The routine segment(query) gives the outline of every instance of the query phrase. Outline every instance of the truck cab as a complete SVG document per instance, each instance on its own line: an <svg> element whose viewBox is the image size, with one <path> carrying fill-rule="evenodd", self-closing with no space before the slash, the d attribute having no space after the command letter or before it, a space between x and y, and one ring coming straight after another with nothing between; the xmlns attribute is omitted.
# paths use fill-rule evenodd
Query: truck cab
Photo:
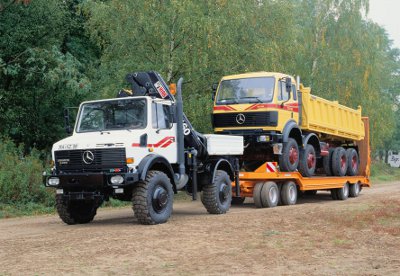
<svg viewBox="0 0 400 276"><path fill-rule="evenodd" d="M299 118L299 110L296 83L292 77L279 73L260 72L258 73L252 73L228 76L222 78L215 96L213 112L213 120L214 132L219 133L245 134L255 133L266 136L261 139L274 140L279 140L279 135L282 131L286 123L291 119L298 124ZM290 91L288 91L286 85L290 80Z"/></svg>
<svg viewBox="0 0 400 276"><path fill-rule="evenodd" d="M299 155L299 148L302 144L302 137L300 129L301 110L299 103L298 87L293 77L285 74L273 72L256 72L223 77L219 84L214 96L213 119L213 125L215 133L239 135L243 135L245 139L246 149L243 159L245 168L249 170L254 170L264 161L279 161L281 169L292 171L297 168ZM279 160L289 140L291 141L286 160Z"/></svg>
<svg viewBox="0 0 400 276"><path fill-rule="evenodd" d="M178 82L178 99L175 99L158 73L151 71L128 74L127 79L133 82L131 93L118 93L119 98L83 102L80 106L72 135L54 144L52 150L53 167L51 171L44 174L44 185L56 189L56 207L61 219L67 224L88 223L95 217L97 208L111 197L123 201L131 201L135 215L141 224L155 224L167 222L172 212L173 194L180 190L186 190L195 199L198 192L202 192L202 202L209 213L220 214L229 211L232 195L232 181L238 181L237 155L243 154L243 138L235 136L205 135L196 132L183 112L181 91L182 79Z"/></svg>

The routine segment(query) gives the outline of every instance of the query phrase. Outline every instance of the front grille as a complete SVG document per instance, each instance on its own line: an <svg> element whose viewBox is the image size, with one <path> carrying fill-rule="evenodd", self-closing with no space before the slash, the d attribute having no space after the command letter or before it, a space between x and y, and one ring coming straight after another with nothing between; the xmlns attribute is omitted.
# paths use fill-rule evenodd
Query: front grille
<svg viewBox="0 0 400 276"><path fill-rule="evenodd" d="M213 124L214 128L231 127L258 127L277 126L278 122L278 111L270 111L268 112L253 112L235 113L213 114ZM238 115L240 114L244 115L245 119L241 125L238 121Z"/></svg>
<svg viewBox="0 0 400 276"><path fill-rule="evenodd" d="M109 171L109 169L120 168L125 169L126 165L126 157L125 148L114 148L110 149L93 149L75 150L71 150L55 151L55 163L57 171L70 172L94 172ZM83 159L83 155L86 151L90 151L93 155L93 161L89 164L85 163Z"/></svg>

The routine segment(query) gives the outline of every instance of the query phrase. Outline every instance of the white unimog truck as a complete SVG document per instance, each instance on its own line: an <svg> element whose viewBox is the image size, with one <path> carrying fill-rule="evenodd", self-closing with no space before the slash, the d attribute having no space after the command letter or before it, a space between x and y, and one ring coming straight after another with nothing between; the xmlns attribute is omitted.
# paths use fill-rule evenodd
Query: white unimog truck
<svg viewBox="0 0 400 276"><path fill-rule="evenodd" d="M220 214L228 212L232 198L232 181L238 182L239 165L236 156L243 154L243 138L239 136L217 135L203 135L195 131L183 112L181 91L182 79L177 84L177 101L159 74L151 71L128 74L127 79L131 84L133 93L119 93L119 98L84 102L80 106L72 136L55 143L52 150L52 156L54 163L51 173L44 173L45 186L56 188L56 205L59 216L67 224L87 223L93 220L98 207L106 200L113 198L125 201L132 201L134 213L141 224L155 224L167 222L172 212L173 196L179 190L185 189L196 199L198 191L202 191L201 198L203 204L209 213ZM235 189L236 197L241 191Z"/></svg>

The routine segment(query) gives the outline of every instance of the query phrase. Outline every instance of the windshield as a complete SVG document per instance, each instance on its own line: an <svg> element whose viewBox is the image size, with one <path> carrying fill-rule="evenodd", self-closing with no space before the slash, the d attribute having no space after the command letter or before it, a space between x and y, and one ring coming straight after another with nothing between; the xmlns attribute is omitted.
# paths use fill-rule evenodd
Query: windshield
<svg viewBox="0 0 400 276"><path fill-rule="evenodd" d="M77 132L82 132L105 131L110 130L133 129L142 129L146 127L147 124L146 99L120 99L118 100L107 101L88 103L82 105L78 123Z"/></svg>
<svg viewBox="0 0 400 276"><path fill-rule="evenodd" d="M271 102L273 97L274 86L275 80L273 77L261 77L257 78L245 78L241 79L225 80L221 82L218 92L216 104L227 104L250 103L254 103L258 102L262 103L267 102Z"/></svg>

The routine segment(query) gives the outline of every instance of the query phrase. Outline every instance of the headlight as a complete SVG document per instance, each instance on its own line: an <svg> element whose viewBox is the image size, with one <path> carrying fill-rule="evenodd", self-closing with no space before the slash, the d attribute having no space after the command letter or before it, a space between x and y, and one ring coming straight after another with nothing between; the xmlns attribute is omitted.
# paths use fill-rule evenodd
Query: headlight
<svg viewBox="0 0 400 276"><path fill-rule="evenodd" d="M51 186L58 186L60 183L60 179L57 177L52 177L48 179L48 185Z"/></svg>
<svg viewBox="0 0 400 276"><path fill-rule="evenodd" d="M111 184L122 184L124 182L124 178L120 175L114 175L116 176L112 176L110 179Z"/></svg>

